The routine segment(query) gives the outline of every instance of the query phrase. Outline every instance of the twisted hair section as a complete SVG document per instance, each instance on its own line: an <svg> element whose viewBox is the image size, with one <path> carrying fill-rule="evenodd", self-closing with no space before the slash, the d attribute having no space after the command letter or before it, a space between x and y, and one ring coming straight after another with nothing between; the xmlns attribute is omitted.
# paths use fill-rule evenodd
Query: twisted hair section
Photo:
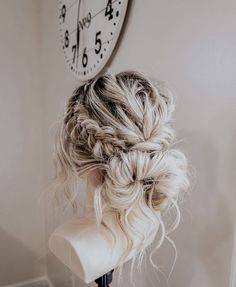
<svg viewBox="0 0 236 287"><path fill-rule="evenodd" d="M187 174L187 160L182 152L173 148L175 133L173 129L171 119L174 108L173 98L169 90L162 87L159 83L155 84L142 74L130 71L114 75L108 73L89 81L77 89L69 100L67 105L63 123L56 143L57 167L57 178L68 192L68 183L73 176L86 176L92 171L99 168L103 173L103 181L94 193L94 206L98 224L103 221L104 210L111 210L117 214L117 219L129 243L126 255L132 247L132 238L139 236L142 240L138 249L140 262L143 255L148 237L157 235L160 226L162 233L158 246L162 243L164 237L178 225L180 216L178 206L179 195L187 189L189 185ZM171 228L167 231L162 220L162 213L171 208L176 209L176 218ZM135 222L143 220L150 220L150 233L142 234Z"/></svg>

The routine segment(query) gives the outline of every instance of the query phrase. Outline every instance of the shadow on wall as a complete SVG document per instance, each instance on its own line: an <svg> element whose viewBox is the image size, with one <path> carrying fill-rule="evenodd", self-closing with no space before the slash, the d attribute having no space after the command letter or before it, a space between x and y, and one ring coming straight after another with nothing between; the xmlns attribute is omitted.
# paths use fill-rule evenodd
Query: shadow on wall
<svg viewBox="0 0 236 287"><path fill-rule="evenodd" d="M49 251L47 255L48 264L47 265L48 270L47 270L50 275L50 279L55 287L76 287L71 283L73 282L72 279L73 276L70 270L62 263ZM75 285L78 286L82 287L82 285Z"/></svg>
<svg viewBox="0 0 236 287"><path fill-rule="evenodd" d="M229 179L226 183L228 188L230 191L229 196L229 200L230 210L232 213L231 217L236 218L236 210L235 206L236 200L236 195L235 191L236 183L236 165L235 167L236 159L236 144L235 146L236 138L236 129L234 129L234 130L230 132L230 137L228 143L230 144L226 144L225 148L228 152L226 159L225 159L227 164L226 169ZM236 111L236 107L234 114L233 112L234 117L230 120L235 123L235 119L234 119Z"/></svg>
<svg viewBox="0 0 236 287"><path fill-rule="evenodd" d="M230 213L229 206L229 198L230 192L227 190L221 190L225 179L224 176L224 167L221 166L221 154L216 142L209 140L209 134L195 130L190 133L184 132L185 136L188 140L183 149L186 151L191 164L197 172L194 176L196 181L194 185L188 201L184 205L184 209L182 213L183 218L183 222L174 237L178 250L179 257L172 277L170 286L185 286L187 287L208 286L216 287L229 286L230 269L234 226L233 219Z"/></svg>
<svg viewBox="0 0 236 287"><path fill-rule="evenodd" d="M1 247L0 254L2 259L0 263L0 286L3 286L7 284L11 284L22 281L32 279L30 278L38 277L38 270L39 269L35 270L35 266L37 266L41 260L43 265L44 258L41 257L28 248L25 244L21 242L17 239L12 236L4 229L0 228L0 243ZM8 278L14 278L14 281L10 282ZM11 250L11 253L8 251ZM14 274L11 273L14 272Z"/></svg>

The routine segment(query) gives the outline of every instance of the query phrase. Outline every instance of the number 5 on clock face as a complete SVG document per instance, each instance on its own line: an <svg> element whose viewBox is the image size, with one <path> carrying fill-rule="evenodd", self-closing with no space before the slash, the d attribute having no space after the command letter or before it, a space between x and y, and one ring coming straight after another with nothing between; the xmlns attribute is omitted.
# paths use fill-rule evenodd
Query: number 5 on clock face
<svg viewBox="0 0 236 287"><path fill-rule="evenodd" d="M59 0L59 31L66 62L75 76L81 80L86 80L92 78L102 70L111 55L119 36L124 21L127 8L128 0L64 0Z"/></svg>

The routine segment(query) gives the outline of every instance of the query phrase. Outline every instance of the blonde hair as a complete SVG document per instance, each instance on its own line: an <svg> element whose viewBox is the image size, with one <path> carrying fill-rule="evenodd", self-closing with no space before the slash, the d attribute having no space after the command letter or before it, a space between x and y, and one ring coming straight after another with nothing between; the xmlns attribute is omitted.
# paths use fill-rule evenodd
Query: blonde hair
<svg viewBox="0 0 236 287"><path fill-rule="evenodd" d="M117 214L117 219L130 244L129 249L132 245L132 235L140 236L140 232L130 219L131 215L141 219L145 217L150 219L150 226L155 227L153 232L157 235L159 223L161 225L162 235L155 250L159 247L168 234L177 227L180 217L179 209L177 204L180 193L186 190L189 184L187 176L187 161L183 153L173 148L175 134L171 124L171 116L174 109L173 98L168 89L164 88L159 84L155 84L140 73L131 71L113 75L108 73L89 81L79 87L69 99L67 106L63 124L56 144L57 166L57 179L63 187L65 193L70 199L70 185L74 176L87 176L92 170L99 169L103 174L103 179L101 185L97 187L94 197L94 206L98 223L103 223L103 208L109 209ZM167 231L162 220L162 213L172 207L176 210L176 217L172 226ZM145 243L148 238L144 236L142 243L139 249L141 261L145 247ZM155 265L150 256L152 264Z"/></svg>

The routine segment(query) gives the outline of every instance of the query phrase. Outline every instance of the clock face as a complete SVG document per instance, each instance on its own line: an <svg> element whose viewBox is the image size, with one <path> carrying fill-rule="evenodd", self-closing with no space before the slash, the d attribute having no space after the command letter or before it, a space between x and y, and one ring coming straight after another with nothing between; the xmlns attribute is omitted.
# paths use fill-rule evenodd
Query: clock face
<svg viewBox="0 0 236 287"><path fill-rule="evenodd" d="M91 78L98 74L105 65L111 55L117 41L126 14L128 0L59 0L59 28L62 45L66 61L74 75L81 80L86 80Z"/></svg>

